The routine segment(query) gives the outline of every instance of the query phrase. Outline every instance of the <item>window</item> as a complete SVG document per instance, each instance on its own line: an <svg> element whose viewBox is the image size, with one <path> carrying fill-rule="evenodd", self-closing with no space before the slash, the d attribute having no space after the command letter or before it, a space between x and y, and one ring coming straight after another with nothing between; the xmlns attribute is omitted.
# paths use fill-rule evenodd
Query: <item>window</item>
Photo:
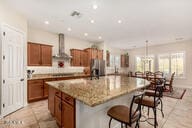
<svg viewBox="0 0 192 128"><path fill-rule="evenodd" d="M180 52L182 53L175 53L171 54L171 73L175 72L175 76L180 77L184 77L184 53Z"/></svg>
<svg viewBox="0 0 192 128"><path fill-rule="evenodd" d="M170 73L170 69L169 66L170 68L169 64L170 66L169 54L165 54L163 55L159 55L158 63L159 71L165 72L163 73L166 75L168 75Z"/></svg>
<svg viewBox="0 0 192 128"><path fill-rule="evenodd" d="M185 57L184 59L185 53L183 52L176 52L178 53L173 53L169 54L159 55L158 62L158 67L159 71L161 71L165 73L165 75L172 74L174 72L175 72L175 76L178 77L184 77L184 63Z"/></svg>
<svg viewBox="0 0 192 128"><path fill-rule="evenodd" d="M149 63L144 63L142 60L142 58L145 58L141 56L137 56L136 59L136 71L139 71L144 72L144 70L147 71L152 71L153 73L154 69L154 56L153 55L149 56L151 60Z"/></svg>

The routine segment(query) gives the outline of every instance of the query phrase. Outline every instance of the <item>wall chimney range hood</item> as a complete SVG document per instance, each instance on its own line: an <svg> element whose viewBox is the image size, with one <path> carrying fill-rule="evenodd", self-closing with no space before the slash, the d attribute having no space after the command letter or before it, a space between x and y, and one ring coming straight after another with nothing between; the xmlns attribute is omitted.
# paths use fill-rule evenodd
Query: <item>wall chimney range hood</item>
<svg viewBox="0 0 192 128"><path fill-rule="evenodd" d="M54 59L63 60L69 60L73 57L65 53L65 45L64 38L64 34L60 33L59 36L59 53L53 56Z"/></svg>

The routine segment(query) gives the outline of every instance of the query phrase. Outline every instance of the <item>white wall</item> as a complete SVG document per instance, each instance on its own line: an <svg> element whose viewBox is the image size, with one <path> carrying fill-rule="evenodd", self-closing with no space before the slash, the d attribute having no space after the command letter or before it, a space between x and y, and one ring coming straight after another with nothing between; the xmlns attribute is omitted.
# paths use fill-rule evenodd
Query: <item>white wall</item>
<svg viewBox="0 0 192 128"><path fill-rule="evenodd" d="M178 42L167 44L154 46L150 46L149 49L149 54L152 54L156 56L159 54L166 53L176 52L181 51L185 51L186 53L185 69L186 69L185 75L186 77L182 79L180 78L179 80L179 78L174 81L174 85L176 86L185 87L190 87L192 88L192 55L192 41L181 41L183 42ZM134 72L135 72L135 56L140 55L144 55L145 53L145 48L136 48L138 49L133 49L129 51L130 59L130 70ZM158 67L155 67L156 70L158 70Z"/></svg>
<svg viewBox="0 0 192 128"><path fill-rule="evenodd" d="M6 6L7 5L2 2L4 1L0 1L0 25L5 24L7 24L12 27L16 28L16 29L21 31L25 33L27 39L27 19L25 17L18 13L14 10L13 9ZM27 104L27 77L26 72L23 73L25 78L24 83L24 91L25 89L24 95L24 99L25 97L24 101L25 105ZM26 69L27 61L27 57L25 53L24 56L24 71L25 71L26 71L27 68ZM26 48L27 50L27 46L25 41L24 48L25 46L25 51L23 52L27 53ZM1 73L1 68L0 71ZM1 79L0 81L2 81ZM0 98L1 100L1 96Z"/></svg>
<svg viewBox="0 0 192 128"><path fill-rule="evenodd" d="M57 33L53 33L38 29L39 28L29 27L28 30L28 41L31 42L44 44L48 44L53 45L53 55L58 53L58 44L59 38L58 40L58 35ZM83 72L84 67L71 67L69 62L65 62L65 67L63 68L58 68L57 65L57 61L53 61L53 66L51 67L34 67L28 66L28 69L34 69L36 74L52 73L75 72ZM72 48L79 49L84 49L89 47L94 43L83 40L75 38L65 35L65 52L70 55L70 49L74 49Z"/></svg>

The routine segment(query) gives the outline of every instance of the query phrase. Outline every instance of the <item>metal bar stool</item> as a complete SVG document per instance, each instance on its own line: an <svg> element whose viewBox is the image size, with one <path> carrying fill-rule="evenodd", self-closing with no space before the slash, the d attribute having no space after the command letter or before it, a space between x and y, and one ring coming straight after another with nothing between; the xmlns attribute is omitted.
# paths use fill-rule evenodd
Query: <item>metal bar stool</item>
<svg viewBox="0 0 192 128"><path fill-rule="evenodd" d="M137 122L136 123L136 124L135 128L139 128L139 122L141 115L141 105L144 93L142 92L138 93L140 94L135 94L132 99L130 107L128 107L124 105L118 105L114 106L108 110L107 114L110 118L109 124L109 128L111 127L111 123L112 119L113 119L120 122L121 124L121 128L123 128L124 123L125 125L125 127L129 126L131 127L133 123ZM133 105L136 105L136 109L134 109ZM137 99L138 103L136 104L135 102Z"/></svg>
<svg viewBox="0 0 192 128"><path fill-rule="evenodd" d="M145 95L144 96L141 103L141 106L146 107L148 107L148 112L150 107L151 109L152 107L154 114L154 128L156 128L158 124L157 121L157 106L162 102L161 98L163 94L162 95L163 89L163 85L157 85L156 89L155 90L154 95L153 97ZM135 103L140 104L140 100L135 100ZM150 124L147 120L146 121ZM164 114L163 115L164 117Z"/></svg>

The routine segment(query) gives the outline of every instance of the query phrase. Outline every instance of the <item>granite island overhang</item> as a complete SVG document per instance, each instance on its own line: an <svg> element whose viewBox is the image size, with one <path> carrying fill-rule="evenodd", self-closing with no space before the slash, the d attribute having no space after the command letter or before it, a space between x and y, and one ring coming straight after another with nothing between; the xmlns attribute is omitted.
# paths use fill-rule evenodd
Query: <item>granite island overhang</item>
<svg viewBox="0 0 192 128"><path fill-rule="evenodd" d="M58 90L63 93L72 97L75 99L75 128L100 128L107 127L108 121L108 117L106 116L106 112L108 108L116 104L121 104L128 105L130 98L131 100L132 94L133 92L142 88L144 88L150 84L150 82L144 79L139 78L135 78L124 76L118 76L112 75L114 76L108 76L100 77L100 79L91 80L89 79L90 78L59 81L47 82L48 85Z"/></svg>

